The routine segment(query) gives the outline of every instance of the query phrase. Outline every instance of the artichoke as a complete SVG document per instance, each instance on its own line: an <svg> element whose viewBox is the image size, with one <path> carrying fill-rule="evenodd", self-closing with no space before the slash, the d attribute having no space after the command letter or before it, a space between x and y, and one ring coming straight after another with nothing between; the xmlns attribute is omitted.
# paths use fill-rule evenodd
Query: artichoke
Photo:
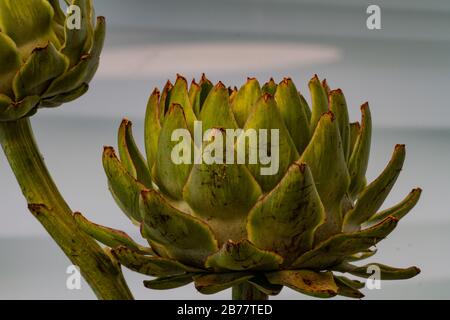
<svg viewBox="0 0 450 320"><path fill-rule="evenodd" d="M85 93L99 65L99 57L102 50L105 34L105 21L103 17L98 17L95 24L94 13L91 0L71 0L72 10L67 15L63 12L58 0L0 0L0 121L12 121L33 115L40 108L51 108L76 99Z"/></svg>
<svg viewBox="0 0 450 320"><path fill-rule="evenodd" d="M367 185L365 175L369 158L371 139L371 114L367 102L361 106L362 123L350 123L345 97L340 89L332 90L315 75L309 83L312 104L311 109L290 78L286 78L278 84L272 80L262 86L252 77L239 89L226 87L220 82L214 86L204 75L200 83L193 82L189 89L185 79L179 75L175 84L167 83L161 94L156 88L149 100L145 121L146 161L141 154L133 138L130 120L123 120L118 133L118 157L112 147L104 147L103 163L111 193L122 210L140 229L149 246L142 247L121 231L94 224L78 213L74 216L82 229L111 249L112 256L121 264L132 270L156 278L144 282L146 287L156 289L176 288L193 282L201 293L212 294L231 287L235 298L261 299L279 293L284 285L306 295L324 298L339 295L356 298L364 297L360 290L365 283L346 277L342 273L369 278L368 267L375 266L380 270L381 280L408 279L421 272L417 267L396 268L374 263L358 267L354 262L371 257L376 251L373 247L392 232L398 223L417 203L422 190L414 189L399 205L379 211L400 173L405 157L405 145L396 145L390 161L379 177ZM188 146L206 151L226 129L236 129L241 135L250 130L278 130L278 141L271 135L272 141L266 141L265 146L276 144L279 150L278 169L271 174L262 174L261 169L267 166L267 162L249 163L251 146L238 137L225 136L235 153L243 142L247 163L196 162L190 154L187 161L175 164L172 153L179 143L173 134L178 128L190 133ZM199 145L197 137L207 132L214 134ZM197 120L202 122L202 131L198 132Z"/></svg>

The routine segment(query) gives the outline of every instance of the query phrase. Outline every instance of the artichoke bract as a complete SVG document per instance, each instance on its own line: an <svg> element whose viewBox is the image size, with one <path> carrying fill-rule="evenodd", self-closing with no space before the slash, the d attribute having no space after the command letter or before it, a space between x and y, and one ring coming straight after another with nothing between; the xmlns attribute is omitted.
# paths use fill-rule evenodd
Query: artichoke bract
<svg viewBox="0 0 450 320"><path fill-rule="evenodd" d="M327 83L316 76L310 81L311 107L289 77L277 84L272 79L261 87L256 79L251 78L239 89L226 87L220 82L214 86L204 75L199 84L194 81L190 87L181 75L174 84L168 82L161 94L156 88L149 100L145 121L146 160L139 151L132 134L131 121L123 120L118 133L118 156L112 147L104 147L103 162L111 193L119 206L134 223L140 226L141 234L149 243L148 248L139 245L123 232L94 224L79 214L74 215L81 227L92 236L112 249L113 256L123 265L133 270L157 278L143 282L146 287L156 289L174 288L194 282L197 289L204 294L212 294L231 287L238 288L244 284L265 295L277 295L284 285L305 294L323 298L338 295L356 298L364 297L360 290L365 283L341 275L345 273L365 278L370 277L369 267L379 269L381 280L410 278L421 272L417 267L396 268L374 263L359 267L353 262L371 257L376 252L374 246L389 235L399 222L417 203L422 190L414 189L399 205L379 211L400 173L405 157L405 145L395 146L391 160L378 178L367 184L365 176L369 158L371 139L371 114L367 102L361 106L362 121L350 124L345 97L341 90L330 90ZM274 132L259 145L266 157L260 157L256 163L250 163L252 150L250 132L264 132ZM241 163L225 160L224 154L236 155L243 142L245 157ZM203 154L212 149L216 161L201 161L192 154L203 149ZM277 169L270 174L263 174L262 168L267 167L270 157L278 162ZM231 147L231 152L217 148L217 140ZM188 142L179 140L179 131L187 133ZM238 134L233 136L224 133L229 130ZM173 157L179 152L183 161ZM278 152L267 157L271 149Z"/></svg>
<svg viewBox="0 0 450 320"><path fill-rule="evenodd" d="M0 0L0 121L12 121L33 115L40 108L51 108L76 99L84 94L98 67L100 54L102 50L105 36L105 20L102 16L95 19L91 0L74 0L70 2L69 13L65 14L58 0Z"/></svg>

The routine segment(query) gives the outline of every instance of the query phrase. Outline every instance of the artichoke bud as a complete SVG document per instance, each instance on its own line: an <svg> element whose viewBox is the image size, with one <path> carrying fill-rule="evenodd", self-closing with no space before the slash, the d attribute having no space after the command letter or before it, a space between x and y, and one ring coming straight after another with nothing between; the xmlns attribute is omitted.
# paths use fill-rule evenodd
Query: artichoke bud
<svg viewBox="0 0 450 320"><path fill-rule="evenodd" d="M73 0L66 16L63 11L58 0L0 0L0 121L11 121L33 115L40 108L57 107L64 103L72 101L83 95L88 89L88 85L97 70L105 36L105 19L99 16L95 23L92 0Z"/></svg>
<svg viewBox="0 0 450 320"><path fill-rule="evenodd" d="M405 157L405 145L397 145L390 161L379 176L367 184L365 176L369 159L371 132L371 116L368 104L361 106L362 123L350 123L345 96L341 89L333 90L316 76L310 81L311 107L289 77L276 84L273 78L261 88L257 79L251 78L239 89L227 87L221 82L214 85L203 75L199 83L193 81L188 89L186 79L179 75L174 84L168 81L161 93L156 88L150 97L145 118L145 160L134 141L130 121L124 120L119 128L118 143L119 159L112 148L106 147L103 160L111 193L119 206L132 221L140 225L143 237L148 241L150 248L142 248L122 233L78 219L84 230L101 242L113 247L112 253L125 267L158 278L144 283L146 287L156 289L175 288L193 282L200 292L210 294L245 283L265 294L276 295L284 285L304 294L322 298L338 295L356 298L362 297L360 282L333 273L344 272L360 277L367 277L364 268L351 263L372 257L376 252L372 247L388 236L419 200L421 189L415 189L398 205L379 211L400 173ZM382 276L388 279L407 279L420 272L417 268L395 268L375 263L380 268Z"/></svg>

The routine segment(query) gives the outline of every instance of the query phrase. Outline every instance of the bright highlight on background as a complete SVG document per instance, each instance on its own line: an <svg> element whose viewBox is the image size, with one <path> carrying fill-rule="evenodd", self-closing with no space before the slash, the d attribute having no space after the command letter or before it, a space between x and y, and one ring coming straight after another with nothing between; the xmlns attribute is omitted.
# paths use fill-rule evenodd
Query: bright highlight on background
<svg viewBox="0 0 450 320"><path fill-rule="evenodd" d="M301 43L253 42L222 42L218 43L187 43L165 44L110 48L104 52L100 69L96 77L112 79L117 78L122 79L126 78L130 79L163 76L179 73L186 74L196 73L200 71L209 72L218 72L227 74L245 71L250 72L270 70L281 68L296 67L335 62L340 60L342 54L340 49L333 46Z"/></svg>

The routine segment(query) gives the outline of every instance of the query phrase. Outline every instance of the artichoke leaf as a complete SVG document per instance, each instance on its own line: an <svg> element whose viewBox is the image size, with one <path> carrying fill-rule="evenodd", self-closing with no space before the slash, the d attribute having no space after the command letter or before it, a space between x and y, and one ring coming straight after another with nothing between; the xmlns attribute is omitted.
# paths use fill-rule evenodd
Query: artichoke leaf
<svg viewBox="0 0 450 320"><path fill-rule="evenodd" d="M152 252L150 248L146 248L136 243L129 235L122 231L102 226L94 223L85 218L80 212L74 213L74 218L80 228L86 233L101 243L109 247L114 248L121 246L125 247L138 252L146 254L151 254Z"/></svg>
<svg viewBox="0 0 450 320"><path fill-rule="evenodd" d="M225 129L237 129L237 124L233 114L230 107L229 100L229 93L227 89L220 81L211 91L204 103L199 117L202 122L202 126L204 131L210 129L219 127Z"/></svg>
<svg viewBox="0 0 450 320"><path fill-rule="evenodd" d="M363 226L368 227L378 223L388 217L391 216L399 220L401 219L413 209L419 200L421 195L422 190L420 188L416 188L411 191L405 199L398 204L392 207L382 211L376 214L366 222Z"/></svg>
<svg viewBox="0 0 450 320"><path fill-rule="evenodd" d="M330 109L336 117L341 138L342 146L344 153L346 161L348 161L350 154L350 130L349 117L347 105L345 97L341 89L330 91L329 96L329 105Z"/></svg>
<svg viewBox="0 0 450 320"><path fill-rule="evenodd" d="M187 181L183 191L183 198L193 210L195 215L202 217L211 227L214 231L221 245L230 239L238 240L246 237L246 220L248 212L256 202L262 192L260 187L247 168L244 164L236 164L216 163L209 164L204 161L200 164L195 164ZM214 128L211 132L215 139L222 137L222 131ZM209 144L205 144L205 153L207 148L216 142L212 142ZM218 152L223 152L222 148Z"/></svg>
<svg viewBox="0 0 450 320"><path fill-rule="evenodd" d="M42 100L39 106L41 108L51 108L60 106L62 104L74 101L83 95L88 91L89 87L88 83L84 83L79 87L77 88L72 91L66 93L62 93L56 96L51 98L47 98Z"/></svg>
<svg viewBox="0 0 450 320"><path fill-rule="evenodd" d="M191 135L177 137L183 139L179 142L172 139L175 132L179 130L187 134L187 122L182 107L177 104L171 105L162 127L158 143L158 152L154 168L154 178L156 183L162 192L167 195L176 200L181 200L183 189L190 174L193 163L194 154L193 150L194 146Z"/></svg>
<svg viewBox="0 0 450 320"><path fill-rule="evenodd" d="M70 4L77 6L80 10L81 17L80 18L80 28L73 28L69 23L65 23L65 43L61 50L62 53L69 58L71 67L72 66L76 65L82 56L88 54L93 42L93 13L92 0L72 0Z"/></svg>
<svg viewBox="0 0 450 320"><path fill-rule="evenodd" d="M381 280L403 280L412 278L419 274L421 271L420 269L414 266L406 268L401 268L391 267L383 264L377 263L371 263L360 267L353 265L349 263L343 263L335 267L336 271L345 272L363 278L368 278L372 276L374 271L374 267L380 269L380 275Z"/></svg>
<svg viewBox="0 0 450 320"><path fill-rule="evenodd" d="M364 287L364 283L357 281L348 279L348 278L341 276L334 276L334 280L338 288L338 295L346 297L360 299L364 297L364 293L363 295L358 289L362 288Z"/></svg>
<svg viewBox="0 0 450 320"><path fill-rule="evenodd" d="M294 163L289 169L285 176L280 182L272 191L261 198L249 213L247 226L249 238L256 246L262 249L275 252L284 257L285 261L284 264L288 265L294 261L299 255L311 249L313 244L314 237L314 233L318 226L323 223L325 216L325 212L317 191L314 182L311 172L307 165L303 164Z"/></svg>
<svg viewBox="0 0 450 320"><path fill-rule="evenodd" d="M345 217L343 228L344 232L350 232L358 230L361 224L365 222L372 217L381 206L390 192L400 173L405 159L405 145L397 145L394 151L391 159L387 166L380 175L359 194L358 199L353 209L348 212Z"/></svg>
<svg viewBox="0 0 450 320"><path fill-rule="evenodd" d="M335 235L319 244L312 250L307 252L298 258L293 264L291 268L293 269L302 268L314 268L321 269L328 268L340 263L345 257L368 249L375 245L389 235L396 227L398 220L390 217L389 217L375 226L361 231L350 233L343 233Z"/></svg>
<svg viewBox="0 0 450 320"><path fill-rule="evenodd" d="M299 158L297 149L288 131L280 114L274 98L266 94L259 99L255 105L244 127L244 132L240 135L236 144L238 155L244 147L246 158L247 167L258 182L263 191L269 191L273 189L284 176L291 164ZM252 135L248 134L255 131L258 146L255 150L252 144ZM264 164L261 162L267 158L271 159L269 164ZM260 130L266 130L266 134L267 139L263 140L264 132Z"/></svg>
<svg viewBox="0 0 450 320"><path fill-rule="evenodd" d="M194 122L197 120L190 102L187 85L186 79L179 74L176 81L174 85L171 89L170 95L168 101L168 105L169 107L175 104L180 105L183 110L188 128L192 135L194 131Z"/></svg>
<svg viewBox="0 0 450 320"><path fill-rule="evenodd" d="M160 93L158 89L154 89L148 101L147 106L145 118L145 129L144 127L145 135L145 145L147 160L148 168L152 170L157 157L158 151L158 145L159 137L161 129L160 118L159 111L160 113L159 105L160 101Z"/></svg>
<svg viewBox="0 0 450 320"><path fill-rule="evenodd" d="M295 145L299 154L302 154L309 142L310 138L310 132L309 123L300 99L297 88L290 78L285 78L278 86L274 96L281 115Z"/></svg>
<svg viewBox="0 0 450 320"><path fill-rule="evenodd" d="M184 265L177 261L161 257L144 255L129 248L121 246L112 250L113 255L117 260L119 262L130 270L143 274L156 277L166 277L196 272L202 272L202 270Z"/></svg>
<svg viewBox="0 0 450 320"><path fill-rule="evenodd" d="M25 98L21 101L17 102L12 101L9 97L2 94L0 94L0 121L13 121L27 116L34 112L38 106L40 101L40 96L29 96Z"/></svg>
<svg viewBox="0 0 450 320"><path fill-rule="evenodd" d="M59 42L52 28L53 23L54 11L50 3L45 0L2 0L0 3L0 30L9 36L16 44L20 51L23 58L27 58L34 48L45 46L50 40L59 46Z"/></svg>
<svg viewBox="0 0 450 320"><path fill-rule="evenodd" d="M148 188L152 188L152 182L149 169L148 168L145 160L138 148L135 142L132 131L132 124L130 120L124 119L121 124L118 133L118 147L119 155L122 165L127 169L128 173L134 177L138 181Z"/></svg>
<svg viewBox="0 0 450 320"><path fill-rule="evenodd" d="M309 81L309 88L311 96L312 104L311 118L310 125L310 131L311 135L314 135L317 126L323 114L329 111L328 98L327 94L322 84L317 75L316 75Z"/></svg>
<svg viewBox="0 0 450 320"><path fill-rule="evenodd" d="M372 124L370 109L368 103L364 103L361 107L362 118L360 131L349 159L348 165L351 181L351 183L349 191L352 198L356 198L359 193L365 186L366 181L365 176L367 170L371 144ZM358 128L354 128L353 133Z"/></svg>
<svg viewBox="0 0 450 320"><path fill-rule="evenodd" d="M285 286L304 294L315 297L324 298L329 298L337 295L338 288L335 283L331 272L316 272L308 270L285 270L266 274L268 281L273 284Z"/></svg>
<svg viewBox="0 0 450 320"><path fill-rule="evenodd" d="M157 290L162 290L173 289L181 287L186 285L192 282L193 280L193 276L194 274L189 273L187 274L177 275L173 276L165 277L158 278L154 280L148 280L144 281L144 286L147 288Z"/></svg>
<svg viewBox="0 0 450 320"><path fill-rule="evenodd" d="M269 94L273 96L275 96L277 89L278 85L276 83L273 78L269 78L271 79L266 83L265 83L261 89L262 94Z"/></svg>
<svg viewBox="0 0 450 320"><path fill-rule="evenodd" d="M255 277L248 280L249 283L251 284L260 291L268 295L274 296L279 294L283 288L283 286L281 285L273 284L269 282L265 276L266 275L258 275L260 276L255 276Z"/></svg>
<svg viewBox="0 0 450 320"><path fill-rule="evenodd" d="M194 277L195 286L198 291L203 294L214 294L232 287L253 278L254 275L243 272L233 272L229 273L219 273L196 275Z"/></svg>
<svg viewBox="0 0 450 320"><path fill-rule="evenodd" d="M233 100L232 106L232 110L235 116L237 123L240 128L243 128L256 103L262 95L262 93L259 82L254 78L248 78L246 84L241 87L236 95Z"/></svg>
<svg viewBox="0 0 450 320"><path fill-rule="evenodd" d="M308 146L300 158L300 162L307 164L311 170L315 184L326 213L326 220L319 228L316 233L316 241L320 241L328 237L341 231L342 225L342 220L341 203L347 191L350 181L337 122L332 112L327 112L321 117L313 136Z"/></svg>
<svg viewBox="0 0 450 320"><path fill-rule="evenodd" d="M108 183L110 190L119 206L129 218L130 218L134 221L141 221L141 216L139 208L139 202L140 192L145 189L145 186L140 183L132 176L128 172L117 157L112 147L105 147L103 155L103 166L108 179Z"/></svg>
<svg viewBox="0 0 450 320"><path fill-rule="evenodd" d="M203 267L208 256L219 250L217 242L209 226L199 219L195 217L180 211L172 206L155 190L146 190L141 193L140 207L142 215L143 227L148 240L152 241L162 246L170 257L183 263L199 267Z"/></svg>
<svg viewBox="0 0 450 320"><path fill-rule="evenodd" d="M106 23L104 17L97 17L97 23L94 34L94 42L90 53L82 56L69 70L54 80L43 95L45 97L51 97L65 93L73 90L80 86L81 84L90 82L98 68L100 56L104 44L106 28Z"/></svg>
<svg viewBox="0 0 450 320"><path fill-rule="evenodd" d="M35 48L30 56L17 73L13 80L13 90L17 101L31 95L38 95L48 86L50 81L62 75L68 69L68 61L66 57L57 51L53 43L48 43L48 46Z"/></svg>
<svg viewBox="0 0 450 320"><path fill-rule="evenodd" d="M11 82L17 72L22 64L21 60L20 53L13 40L0 30L0 88L0 92L10 94L11 89Z"/></svg>
<svg viewBox="0 0 450 320"><path fill-rule="evenodd" d="M277 270L282 263L283 259L282 257L272 252L260 250L247 240L242 240L238 242L229 241L223 245L220 250L207 258L205 265L208 268L212 268L217 271L244 271L248 270L257 271L266 271Z"/></svg>

